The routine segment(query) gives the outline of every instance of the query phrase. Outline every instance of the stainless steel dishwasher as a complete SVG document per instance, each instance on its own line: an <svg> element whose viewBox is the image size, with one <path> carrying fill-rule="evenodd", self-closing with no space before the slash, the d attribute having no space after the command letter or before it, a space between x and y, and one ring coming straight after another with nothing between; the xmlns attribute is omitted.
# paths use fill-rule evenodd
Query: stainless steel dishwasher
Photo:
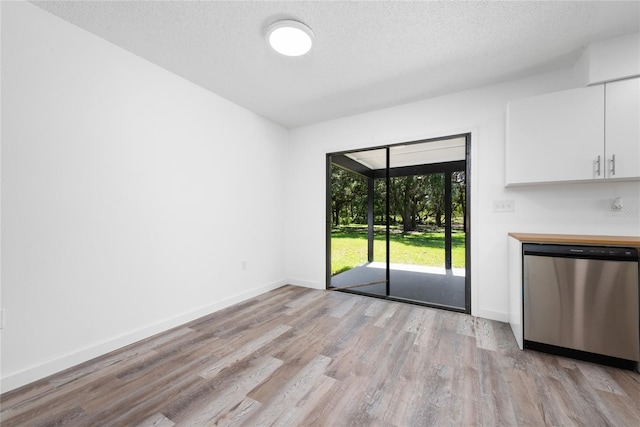
<svg viewBox="0 0 640 427"><path fill-rule="evenodd" d="M640 358L639 261L638 250L632 248L535 244L523 244L523 263L524 347L630 369L638 369Z"/></svg>

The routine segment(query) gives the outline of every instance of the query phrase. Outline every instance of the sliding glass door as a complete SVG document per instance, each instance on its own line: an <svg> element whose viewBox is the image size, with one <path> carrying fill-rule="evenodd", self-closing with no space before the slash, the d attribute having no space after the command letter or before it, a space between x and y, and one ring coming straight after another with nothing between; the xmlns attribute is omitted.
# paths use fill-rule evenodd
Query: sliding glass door
<svg viewBox="0 0 640 427"><path fill-rule="evenodd" d="M468 184L467 180L468 134L434 140L328 155L328 195L327 230L328 288L430 305L468 312L470 307L468 271Z"/></svg>

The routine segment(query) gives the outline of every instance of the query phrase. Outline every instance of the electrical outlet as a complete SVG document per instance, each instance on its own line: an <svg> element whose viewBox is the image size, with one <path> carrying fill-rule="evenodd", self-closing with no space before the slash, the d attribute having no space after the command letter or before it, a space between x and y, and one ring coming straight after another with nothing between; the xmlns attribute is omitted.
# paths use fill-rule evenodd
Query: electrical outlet
<svg viewBox="0 0 640 427"><path fill-rule="evenodd" d="M513 200L497 200L493 202L493 211L496 212L514 212L515 210L515 201Z"/></svg>

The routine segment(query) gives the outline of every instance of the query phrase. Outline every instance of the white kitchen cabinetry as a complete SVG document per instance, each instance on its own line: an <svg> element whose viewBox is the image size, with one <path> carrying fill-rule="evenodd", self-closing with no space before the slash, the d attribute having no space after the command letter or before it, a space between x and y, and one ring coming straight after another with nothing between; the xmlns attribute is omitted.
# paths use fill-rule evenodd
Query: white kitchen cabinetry
<svg viewBox="0 0 640 427"><path fill-rule="evenodd" d="M640 177L640 78L635 78L605 84L605 97L606 101L605 116L605 142L606 178L633 178Z"/></svg>
<svg viewBox="0 0 640 427"><path fill-rule="evenodd" d="M523 324L523 264L522 241L510 235L508 244L509 252L509 263L508 267L509 281L509 323L519 348L522 350L524 337Z"/></svg>
<svg viewBox="0 0 640 427"><path fill-rule="evenodd" d="M510 102L507 112L506 156L505 175L507 185L553 182L565 182L610 179L640 179L640 77L603 84L559 92Z"/></svg>
<svg viewBox="0 0 640 427"><path fill-rule="evenodd" d="M507 112L506 184L516 184L573 181L602 178L604 170L604 85L598 85L548 94L540 96L513 101L509 104Z"/></svg>

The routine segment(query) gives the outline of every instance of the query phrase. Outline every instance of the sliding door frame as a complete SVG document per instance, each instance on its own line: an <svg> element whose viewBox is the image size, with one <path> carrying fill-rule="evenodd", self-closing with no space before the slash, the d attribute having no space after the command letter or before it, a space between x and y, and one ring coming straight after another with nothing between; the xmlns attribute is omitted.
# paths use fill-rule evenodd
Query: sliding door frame
<svg viewBox="0 0 640 427"><path fill-rule="evenodd" d="M471 310L471 192L472 185L471 178L471 132L461 134L379 146L328 153L326 155L326 228L325 232L326 238L326 289L344 292L431 307L470 314ZM390 204L389 190L392 174L390 164L390 151L393 147L453 139L463 137L465 140L465 215L464 222L465 244L465 307L462 309L419 301L397 298L390 296ZM382 149L386 149L386 165L383 176L378 172L371 177L355 170L355 172L370 179L385 178L385 190L386 256L386 296L371 294L350 289L331 288L331 242L332 220L331 198L332 184L331 180L332 158L336 156ZM438 170L445 173L445 177L451 177L450 168L444 162L432 165L407 166L417 171L431 171L426 173L434 173ZM371 232L372 224L368 224L369 232ZM450 202L446 208L451 210ZM451 184L449 181L448 185L450 193ZM444 260L448 264L452 260ZM445 236L445 246L448 240ZM367 203L372 204L371 199ZM451 230L450 223L448 229ZM372 240L368 243L372 245ZM369 256L373 253L369 251Z"/></svg>

